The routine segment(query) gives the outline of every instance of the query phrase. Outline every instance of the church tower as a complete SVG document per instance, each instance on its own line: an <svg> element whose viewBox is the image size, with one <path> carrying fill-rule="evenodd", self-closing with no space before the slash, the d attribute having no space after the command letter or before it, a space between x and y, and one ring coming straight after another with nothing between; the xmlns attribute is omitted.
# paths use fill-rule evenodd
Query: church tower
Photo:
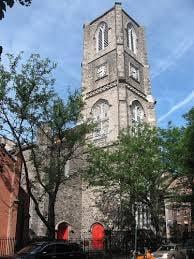
<svg viewBox="0 0 194 259"><path fill-rule="evenodd" d="M149 67L147 59L147 53L145 41L144 28L142 27L122 9L121 3L116 2L113 8L91 22L84 25L84 52L82 66L82 85L85 101L84 117L93 119L96 123L96 128L91 137L93 142L101 146L105 146L116 140L120 130L139 122L146 122L152 125L156 125L155 110L155 101L151 94L151 87L149 77ZM101 212L95 205L97 198L92 190L86 189L82 194L82 236L91 235L87 233L95 233L95 228L99 229L107 227L108 221Z"/></svg>
<svg viewBox="0 0 194 259"><path fill-rule="evenodd" d="M84 114L85 118L93 118L97 125L96 129L92 137L94 142L104 145L116 140L120 130L140 121L144 121L154 125L156 123L154 106L155 102L151 94L151 87L149 77L149 66L147 60L147 54L145 42L144 29L122 9L121 3L116 2L114 7L88 24L84 24L84 52L82 66L82 87L84 94L86 104Z"/></svg>
<svg viewBox="0 0 194 259"><path fill-rule="evenodd" d="M149 68L147 60L147 53L145 43L144 28L142 27L123 10L120 3L115 3L114 7L88 24L84 25L84 50L82 66L82 85L85 101L85 107L83 114L85 118L93 118L97 125L95 130L92 134L92 140L98 145L106 146L117 139L120 130L141 121L147 122L153 125L156 123L154 105L155 101L151 94L151 87L149 79ZM97 250L103 247L103 240L105 231L110 227L111 221L97 205L99 194L92 188L85 188L87 187L80 177L75 175L75 177L70 177L59 190L56 202L56 228L57 238L68 239L92 238L98 240L96 246ZM30 214L30 227L33 234L45 235L45 227L37 216L32 203ZM70 174L75 171L83 165L85 159L79 159L73 158L66 166L65 174ZM41 209L46 213L47 201L45 197L41 205ZM114 205L118 206L117 197L110 197L115 199ZM114 213L117 209L113 205Z"/></svg>

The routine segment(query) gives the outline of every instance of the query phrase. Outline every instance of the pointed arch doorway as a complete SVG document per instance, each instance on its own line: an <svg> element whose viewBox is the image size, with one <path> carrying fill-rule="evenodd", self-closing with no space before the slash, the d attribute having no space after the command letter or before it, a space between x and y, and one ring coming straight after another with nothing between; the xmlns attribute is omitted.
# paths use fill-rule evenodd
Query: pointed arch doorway
<svg viewBox="0 0 194 259"><path fill-rule="evenodd" d="M68 223L66 222L63 222L59 223L59 224L57 228L57 239L62 240L69 240L69 233L70 227Z"/></svg>
<svg viewBox="0 0 194 259"><path fill-rule="evenodd" d="M103 225L99 223L94 223L96 224L93 224L91 228L92 242L92 248L95 250L102 250L104 248L104 244L105 230Z"/></svg>

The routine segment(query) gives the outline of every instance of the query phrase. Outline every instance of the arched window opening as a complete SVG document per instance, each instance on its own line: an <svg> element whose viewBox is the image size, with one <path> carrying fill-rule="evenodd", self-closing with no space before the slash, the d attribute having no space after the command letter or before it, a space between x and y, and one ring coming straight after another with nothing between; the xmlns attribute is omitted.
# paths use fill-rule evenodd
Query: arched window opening
<svg viewBox="0 0 194 259"><path fill-rule="evenodd" d="M70 160L67 160L65 165L64 168L64 176L68 178L70 175Z"/></svg>
<svg viewBox="0 0 194 259"><path fill-rule="evenodd" d="M134 27L133 28L132 24L128 24L127 29L127 43L129 44L127 44L129 48L133 53L137 54L137 37Z"/></svg>
<svg viewBox="0 0 194 259"><path fill-rule="evenodd" d="M93 224L91 228L92 242L92 248L95 250L101 250L105 247L104 246L105 230L103 225L99 223L94 223L96 224Z"/></svg>
<svg viewBox="0 0 194 259"><path fill-rule="evenodd" d="M59 224L57 230L57 239L62 240L69 240L69 233L70 227L68 223L64 222L63 222Z"/></svg>
<svg viewBox="0 0 194 259"><path fill-rule="evenodd" d="M142 106L137 100L133 102L131 107L132 119L132 124L138 124L143 122L144 120L144 111Z"/></svg>
<svg viewBox="0 0 194 259"><path fill-rule="evenodd" d="M99 26L97 32L97 45L96 47L97 51L103 50L104 48L108 46L108 27L106 23L102 22Z"/></svg>
<svg viewBox="0 0 194 259"><path fill-rule="evenodd" d="M108 117L109 109L109 105L107 101L105 100L100 100L93 106L92 110L92 114L94 122L95 124L96 122L96 127L94 131L94 136L95 138L104 136L108 134L109 122L109 115Z"/></svg>

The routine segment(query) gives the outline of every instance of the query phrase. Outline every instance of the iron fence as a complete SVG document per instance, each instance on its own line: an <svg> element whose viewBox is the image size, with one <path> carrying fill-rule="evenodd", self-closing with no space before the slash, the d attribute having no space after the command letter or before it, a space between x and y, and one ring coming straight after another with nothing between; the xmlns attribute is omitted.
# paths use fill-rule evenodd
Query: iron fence
<svg viewBox="0 0 194 259"><path fill-rule="evenodd" d="M88 253L89 254L95 254L112 253L120 253L124 254L127 253L127 254L131 251L132 247L128 240L123 239L116 237L112 237L101 239L91 239L87 238L79 239L71 239L65 242L74 243L76 243L81 245L84 251Z"/></svg>
<svg viewBox="0 0 194 259"><path fill-rule="evenodd" d="M119 254L129 254L131 250L134 250L133 241L131 238L126 238L126 236L113 233L113 234L108 235L102 239L98 240L99 239L91 239L87 238L77 239L71 239L65 242L75 243L80 244L85 252L89 255L112 254L118 253ZM28 244L31 243L39 241L48 241L48 237L37 237L30 241L26 239L26 242L20 242L13 237L9 237L11 238L0 238L0 256L3 256L12 255L19 250ZM138 245L142 242L139 240Z"/></svg>

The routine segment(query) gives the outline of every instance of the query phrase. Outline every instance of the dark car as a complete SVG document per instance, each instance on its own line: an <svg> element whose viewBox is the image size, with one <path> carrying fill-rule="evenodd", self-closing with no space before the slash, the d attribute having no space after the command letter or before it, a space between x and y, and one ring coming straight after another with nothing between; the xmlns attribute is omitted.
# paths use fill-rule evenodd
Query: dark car
<svg viewBox="0 0 194 259"><path fill-rule="evenodd" d="M190 259L190 258L194 258L194 241L193 239L189 239L187 240L186 240L183 246L183 251L184 249L185 254L187 254L187 258Z"/></svg>
<svg viewBox="0 0 194 259"><path fill-rule="evenodd" d="M76 243L72 243L64 241L55 241L57 242L51 241L53 242L40 242L34 243L25 247L12 257L14 258L12 259L59 259L74 258L85 259L86 255L80 245Z"/></svg>
<svg viewBox="0 0 194 259"><path fill-rule="evenodd" d="M184 244L184 248L186 248L188 250L194 251L194 239L190 239L186 240Z"/></svg>

